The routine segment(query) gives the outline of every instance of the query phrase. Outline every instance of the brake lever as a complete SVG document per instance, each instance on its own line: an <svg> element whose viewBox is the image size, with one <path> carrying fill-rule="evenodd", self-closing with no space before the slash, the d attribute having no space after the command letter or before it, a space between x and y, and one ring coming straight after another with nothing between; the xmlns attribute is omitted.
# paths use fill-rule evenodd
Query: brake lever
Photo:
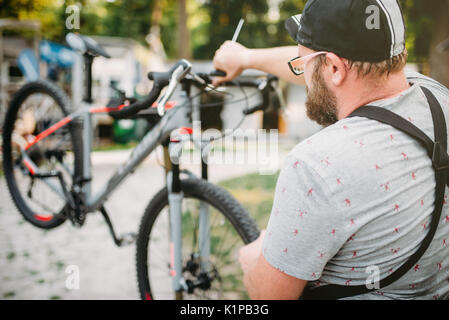
<svg viewBox="0 0 449 320"><path fill-rule="evenodd" d="M202 78L195 73L193 72L189 72L189 74L192 78L194 80L199 83L203 86L207 86L207 82Z"/></svg>
<svg viewBox="0 0 449 320"><path fill-rule="evenodd" d="M159 116L163 116L165 112L165 105L172 95L180 81L190 72L191 68L191 64L189 63L184 65L180 65L174 70L170 79L169 85L166 92L159 100L157 104L157 109Z"/></svg>
<svg viewBox="0 0 449 320"><path fill-rule="evenodd" d="M268 81L269 80L265 79L264 80L263 79L259 85L258 84L258 89L259 91L263 91L266 87L268 85Z"/></svg>

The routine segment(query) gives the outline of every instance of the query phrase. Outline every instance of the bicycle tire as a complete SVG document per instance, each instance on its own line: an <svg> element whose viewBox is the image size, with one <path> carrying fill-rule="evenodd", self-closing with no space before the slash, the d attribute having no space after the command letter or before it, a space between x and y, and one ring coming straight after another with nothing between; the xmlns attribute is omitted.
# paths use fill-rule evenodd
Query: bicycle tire
<svg viewBox="0 0 449 320"><path fill-rule="evenodd" d="M181 181L181 188L184 195L184 199L188 198L206 202L210 206L219 210L235 230L238 235L245 245L257 239L260 232L257 225L244 207L230 194L225 190L204 180L190 178ZM140 224L136 248L136 256L137 278L141 300L150 300L157 299L152 291L149 276L148 255L150 250L148 248L153 227L156 220L161 214L162 210L168 206L168 192L166 187L158 192L150 202L146 209ZM171 288L171 282L166 285ZM183 250L185 244L183 238ZM183 230L183 237L186 232ZM225 239L220 239L223 243ZM185 258L183 251L183 261ZM183 218L186 216L184 212ZM237 258L234 262L237 263ZM162 299L169 299L165 297Z"/></svg>
<svg viewBox="0 0 449 320"><path fill-rule="evenodd" d="M29 82L17 91L10 102L5 119L3 130L3 166L5 177L10 195L18 210L26 220L36 227L47 229L55 228L63 223L66 219L65 211L66 205L62 205L61 209L56 208L56 214L49 215L47 212L36 212L25 199L28 197L19 188L20 181L16 178L15 171L17 168L13 154L15 151L13 141L13 134L16 129L19 113L22 107L26 109L26 102L34 95L41 95L52 99L54 104L50 105L49 111L60 112L60 119L50 119L51 112L42 113L49 118L44 121L58 121L69 114L70 106L70 101L64 92L54 84L50 82L42 80ZM72 154L73 152L72 172L66 174L70 177L71 183L78 177L82 176L83 165L82 158L82 128L77 121L72 121L63 129L57 130L58 134L65 134L64 137L70 136L69 143ZM54 133L47 138L49 139L57 133ZM47 126L54 123L48 123Z"/></svg>

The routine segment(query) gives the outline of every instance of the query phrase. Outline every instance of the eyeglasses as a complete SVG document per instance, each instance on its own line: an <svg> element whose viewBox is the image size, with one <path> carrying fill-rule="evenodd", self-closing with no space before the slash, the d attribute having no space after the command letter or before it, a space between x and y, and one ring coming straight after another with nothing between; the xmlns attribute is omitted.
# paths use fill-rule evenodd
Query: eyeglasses
<svg viewBox="0 0 449 320"><path fill-rule="evenodd" d="M312 54L301 57L296 57L289 61L288 64L290 68L294 75L298 76L302 75L305 71L305 66L308 61L313 58L319 55L323 54L327 54L328 52L321 51Z"/></svg>

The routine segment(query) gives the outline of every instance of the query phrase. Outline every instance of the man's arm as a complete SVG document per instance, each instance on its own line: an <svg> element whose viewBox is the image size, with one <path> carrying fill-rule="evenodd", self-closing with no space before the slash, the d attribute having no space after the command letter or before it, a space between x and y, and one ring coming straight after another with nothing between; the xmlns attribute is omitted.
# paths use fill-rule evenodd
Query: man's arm
<svg viewBox="0 0 449 320"><path fill-rule="evenodd" d="M244 275L244 285L251 299L258 300L296 300L301 296L308 281L296 278L288 275L271 266L261 254L255 267Z"/></svg>
<svg viewBox="0 0 449 320"><path fill-rule="evenodd" d="M222 82L231 80L238 76L246 69L255 69L275 75L288 82L299 84L305 84L302 76L298 77L294 75L288 67L287 62L298 55L298 46L289 46L261 49L249 49L238 43L227 41L216 51L213 62L216 69L226 72L226 77L216 77L214 80L214 86Z"/></svg>
<svg viewBox="0 0 449 320"><path fill-rule="evenodd" d="M290 276L282 272L270 265L262 255L262 242L266 231L262 231L261 235L257 240L240 249L239 259L244 275L243 281L246 289L251 299L266 300L297 300L302 294L303 290L307 283L307 281Z"/></svg>

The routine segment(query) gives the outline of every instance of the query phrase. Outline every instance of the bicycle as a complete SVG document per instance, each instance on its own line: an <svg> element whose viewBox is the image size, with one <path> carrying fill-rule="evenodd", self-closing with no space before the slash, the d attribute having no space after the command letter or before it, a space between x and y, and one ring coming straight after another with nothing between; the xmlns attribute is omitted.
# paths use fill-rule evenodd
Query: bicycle
<svg viewBox="0 0 449 320"><path fill-rule="evenodd" d="M19 90L12 100L6 117L3 134L4 170L10 194L19 211L28 222L40 228L52 229L69 219L74 226L82 227L88 213L100 211L108 225L115 244L119 246L131 243L136 239L135 234L117 237L104 205L107 198L120 183L150 154L160 145L165 146L171 155L167 161L168 169L166 187L159 191L148 205L141 222L137 239L136 258L137 274L141 298L148 299L173 297L177 299L190 298L196 293L203 297L232 299L245 297L243 292L236 292L242 288L241 275L235 257L237 246L253 242L259 235L258 227L246 210L225 190L207 181L207 164L202 157L202 176L198 178L186 170L182 170L175 159L179 159L180 144L191 135L192 86L205 90L211 90L209 74L198 74L192 71L190 62L180 59L168 72L150 72L148 76L155 84L146 99L135 101L126 98L123 93L118 105L101 108L86 107L69 114L69 100L57 86L44 81L29 83ZM91 195L92 114L106 112L116 119L131 118L144 118L151 123L152 127L135 148L127 161L122 164L98 193ZM237 80L226 85L254 87L263 95L262 104L243 110L244 116L264 109L271 103L277 78L269 76L258 80ZM27 108L26 99L36 93L44 97L36 110ZM158 246L164 246L164 257L169 259L167 264L152 256L156 251L154 241L159 241ZM178 84L182 84L182 94L176 104L167 103ZM91 48L84 53L91 60L102 52L90 43ZM36 189L42 190L49 199L44 201L35 195ZM224 240L228 235L232 235L231 247ZM158 267L164 268L163 274L155 272ZM190 251L185 247L188 242L192 243ZM169 295L162 291L171 287ZM159 98L165 86L168 90ZM59 204L50 203L57 200Z"/></svg>

